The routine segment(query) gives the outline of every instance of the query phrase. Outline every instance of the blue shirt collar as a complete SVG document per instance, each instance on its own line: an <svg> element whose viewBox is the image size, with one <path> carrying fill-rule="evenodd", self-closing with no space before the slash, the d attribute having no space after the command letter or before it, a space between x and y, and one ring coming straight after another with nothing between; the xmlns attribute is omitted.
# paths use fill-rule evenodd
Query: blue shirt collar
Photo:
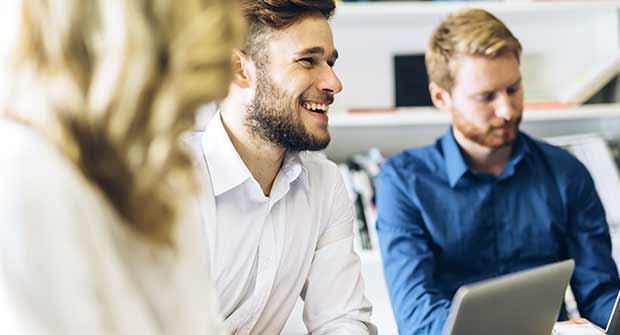
<svg viewBox="0 0 620 335"><path fill-rule="evenodd" d="M516 167L530 151L530 147L525 134L518 132L517 138L513 146L511 157L504 168L498 179L501 180L508 178L514 175Z"/></svg>
<svg viewBox="0 0 620 335"><path fill-rule="evenodd" d="M439 140L442 149L450 187L454 187L463 176L469 169L466 161L462 153L458 144L455 139L452 130L451 126L446 133ZM516 140L513 146L513 150L510 159L507 163L498 179L502 180L511 176L514 175L516 165L517 165L530 150L528 143L525 139L525 135L519 132Z"/></svg>
<svg viewBox="0 0 620 335"><path fill-rule="evenodd" d="M450 127L446 133L440 138L440 142L445 160L446 170L448 176L450 187L454 187L460 179L468 170L468 166L452 133L452 127Z"/></svg>

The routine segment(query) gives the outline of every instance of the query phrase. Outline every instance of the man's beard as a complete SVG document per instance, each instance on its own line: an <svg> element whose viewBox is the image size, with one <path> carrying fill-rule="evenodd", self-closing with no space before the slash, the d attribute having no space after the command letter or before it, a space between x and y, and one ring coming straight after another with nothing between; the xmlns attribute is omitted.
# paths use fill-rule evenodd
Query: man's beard
<svg viewBox="0 0 620 335"><path fill-rule="evenodd" d="M515 142L518 135L518 131L521 118L515 119L504 124L512 128L503 136L498 136L492 133L499 127L493 126L489 126L488 128L484 129L477 126L471 122L461 117L458 113L454 113L453 122L453 127L457 129L465 138L481 146L494 149L500 149L511 145Z"/></svg>
<svg viewBox="0 0 620 335"><path fill-rule="evenodd" d="M248 107L247 114L246 124L252 135L263 140L273 143L288 151L302 151L307 150L314 151L323 149L329 144L330 140L329 133L325 139L318 139L307 131L301 118L296 110L289 110L293 106L286 105L295 102L297 106L302 106L298 101L276 86L265 72L260 67L257 71L257 82L256 93Z"/></svg>

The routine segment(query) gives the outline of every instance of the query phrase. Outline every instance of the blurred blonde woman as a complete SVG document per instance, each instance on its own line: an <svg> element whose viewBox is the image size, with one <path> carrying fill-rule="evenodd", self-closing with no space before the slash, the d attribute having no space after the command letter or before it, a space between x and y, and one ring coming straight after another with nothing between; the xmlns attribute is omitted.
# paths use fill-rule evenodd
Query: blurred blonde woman
<svg viewBox="0 0 620 335"><path fill-rule="evenodd" d="M0 320L10 318L21 333L70 334L221 334L223 330L209 276L202 231L191 205L197 187L190 159L179 140L181 134L192 127L198 105L225 97L229 82L231 48L240 45L244 29L237 2L227 0L22 0L20 24L10 85L9 101L0 113L0 290Z"/></svg>

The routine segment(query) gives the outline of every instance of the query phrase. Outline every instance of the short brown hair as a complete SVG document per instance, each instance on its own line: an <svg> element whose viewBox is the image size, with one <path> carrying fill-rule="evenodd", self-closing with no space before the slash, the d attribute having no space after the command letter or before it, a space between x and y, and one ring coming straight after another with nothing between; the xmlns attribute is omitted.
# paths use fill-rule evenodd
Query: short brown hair
<svg viewBox="0 0 620 335"><path fill-rule="evenodd" d="M267 33L273 30L282 30L289 27L305 17L305 16L318 14L329 20L332 16L335 10L336 5L334 0L242 0L241 3L242 12L248 24L248 34L244 50L249 56L255 59L259 56L264 47L266 41Z"/></svg>
<svg viewBox="0 0 620 335"><path fill-rule="evenodd" d="M451 91L455 83L455 75L458 65L458 58L462 56L479 56L493 58L509 53L515 56L520 61L522 47L520 43L503 22L487 11L480 9L469 9L448 16L436 29L431 36L425 58L429 81L434 82L444 89Z"/></svg>

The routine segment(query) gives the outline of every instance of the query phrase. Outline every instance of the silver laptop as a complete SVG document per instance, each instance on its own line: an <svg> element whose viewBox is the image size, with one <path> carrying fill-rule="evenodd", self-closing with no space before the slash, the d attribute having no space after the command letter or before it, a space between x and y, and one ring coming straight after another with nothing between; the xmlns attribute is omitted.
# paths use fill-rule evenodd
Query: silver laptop
<svg viewBox="0 0 620 335"><path fill-rule="evenodd" d="M481 335L550 335L557 319L574 267L574 260L568 260L560 262L463 286L455 294L449 316L444 328L444 335L468 335L472 334Z"/></svg>
<svg viewBox="0 0 620 335"><path fill-rule="evenodd" d="M607 325L606 332L607 335L620 335L620 311L618 311L618 306L620 298L620 294L618 294L610 317Z"/></svg>

